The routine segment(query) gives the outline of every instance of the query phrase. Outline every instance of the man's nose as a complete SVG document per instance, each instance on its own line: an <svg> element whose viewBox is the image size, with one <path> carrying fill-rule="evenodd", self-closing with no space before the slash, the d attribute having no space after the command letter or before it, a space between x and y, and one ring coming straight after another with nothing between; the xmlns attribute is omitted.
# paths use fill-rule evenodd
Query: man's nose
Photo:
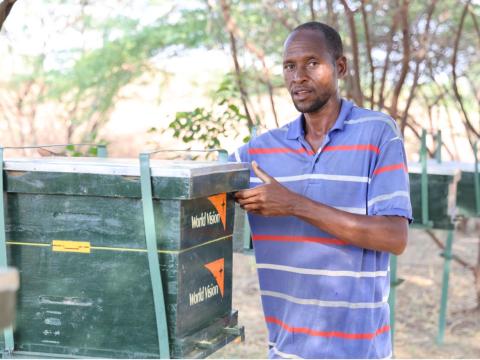
<svg viewBox="0 0 480 360"><path fill-rule="evenodd" d="M298 82L304 81L306 78L306 70L304 67L300 66L296 68L293 75L293 81Z"/></svg>

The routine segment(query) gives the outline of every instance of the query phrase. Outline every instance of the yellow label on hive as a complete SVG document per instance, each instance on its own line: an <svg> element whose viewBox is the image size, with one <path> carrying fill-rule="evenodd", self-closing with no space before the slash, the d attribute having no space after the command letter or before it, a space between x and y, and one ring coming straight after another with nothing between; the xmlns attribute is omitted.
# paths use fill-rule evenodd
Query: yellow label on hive
<svg viewBox="0 0 480 360"><path fill-rule="evenodd" d="M90 253L91 249L90 242L80 241L57 240L52 240L52 251L59 252L71 252L86 253Z"/></svg>

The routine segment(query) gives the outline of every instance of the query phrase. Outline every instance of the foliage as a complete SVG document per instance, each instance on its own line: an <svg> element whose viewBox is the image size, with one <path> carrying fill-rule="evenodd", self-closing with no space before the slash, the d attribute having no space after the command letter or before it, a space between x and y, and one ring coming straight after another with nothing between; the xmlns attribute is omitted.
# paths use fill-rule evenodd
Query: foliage
<svg viewBox="0 0 480 360"><path fill-rule="evenodd" d="M36 55L18 55L30 71L16 74L7 85L12 100L5 104L0 98L0 109L15 140L22 143L28 138L34 138L36 106L47 103L56 105L55 116L65 124L67 141L95 141L103 125L107 122L117 102L125 96L122 91L127 85L155 78L161 70L158 65L162 58L175 56L188 49L226 49L237 63L230 81L235 90L228 99L218 94L212 96L212 107L178 113L171 127L177 136L187 142L200 141L207 146L218 145L218 135L224 130L238 134L243 126L266 126L265 115L273 116L277 124L276 99L282 86L281 56L284 39L297 24L312 20L323 21L337 28L342 36L350 68L346 81L342 82L342 93L361 105L390 113L410 135L419 136L421 126L429 126L432 132L437 129L432 114L441 112L448 113L452 133L459 133L454 119L461 118L465 134L473 141L480 133L480 88L479 18L480 10L476 2L467 0L459 4L453 0L435 1L379 0L374 2L337 0L314 1L298 0L241 0L196 1L186 3L146 0L137 5L125 0L113 0L110 16L104 16L106 3L80 0L70 1L47 0L42 3L48 11L38 15L42 20L64 24L56 32L72 31L78 36L99 38L95 46L80 46L76 43L61 49L49 48ZM256 98L270 98L270 109L258 109ZM34 36L35 27L25 24L25 36ZM424 116L412 116L412 108L422 112ZM129 11L136 6L143 6L144 11ZM72 8L72 13L65 19L65 12ZM454 149L445 148L454 157Z"/></svg>
<svg viewBox="0 0 480 360"><path fill-rule="evenodd" d="M247 122L246 116L242 114L235 100L238 98L238 90L231 76L226 76L214 94L214 102L212 108L208 110L204 108L198 107L192 111L186 112L177 112L174 120L168 127L174 131L174 137L181 139L185 144L194 141L204 144L207 148L221 148L221 143L218 137L226 133L232 133L237 134L241 128L246 126Z"/></svg>

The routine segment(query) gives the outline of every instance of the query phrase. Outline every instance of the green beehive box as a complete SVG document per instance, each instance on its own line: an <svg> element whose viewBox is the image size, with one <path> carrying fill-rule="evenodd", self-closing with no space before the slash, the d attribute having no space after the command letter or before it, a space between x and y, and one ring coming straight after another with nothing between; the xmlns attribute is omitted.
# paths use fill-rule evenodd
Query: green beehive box
<svg viewBox="0 0 480 360"><path fill-rule="evenodd" d="M461 171L461 177L457 185L457 215L467 217L478 217L477 210L476 198L475 189L475 168L473 163L450 162L449 165L458 169Z"/></svg>
<svg viewBox="0 0 480 360"><path fill-rule="evenodd" d="M456 211L457 184L460 177L460 171L446 164L429 161L427 166L428 182L428 213L429 227L437 229L453 229L453 221ZM422 171L420 163L408 163L409 170L410 192L414 221L414 225L418 225L422 226L422 217L421 184Z"/></svg>
<svg viewBox="0 0 480 360"><path fill-rule="evenodd" d="M6 159L4 164L5 212L8 263L20 269L21 277L14 337L15 347L14 356L34 356L132 358L158 358L160 353L143 215L139 160L133 159L63 158L29 159ZM204 162L182 162L151 160L150 169L157 245L165 303L171 357L204 357L237 337L239 333L236 314L232 309L232 239L234 212L233 192L248 187L249 175L247 164Z"/></svg>

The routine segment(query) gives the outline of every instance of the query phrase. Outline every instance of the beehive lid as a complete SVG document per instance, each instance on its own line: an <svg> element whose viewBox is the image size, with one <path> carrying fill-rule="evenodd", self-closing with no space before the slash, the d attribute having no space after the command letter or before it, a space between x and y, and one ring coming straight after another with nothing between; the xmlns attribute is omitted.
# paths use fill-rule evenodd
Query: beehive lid
<svg viewBox="0 0 480 360"><path fill-rule="evenodd" d="M7 192L15 192L90 195L121 196L140 197L140 159L131 158L45 157L47 158L7 158L4 162L4 168L7 173ZM209 161L192 161L160 160L152 159L150 163L153 189L153 197L158 198L194 198L224 192L236 191L247 187L249 180L248 163L225 163Z"/></svg>
<svg viewBox="0 0 480 360"><path fill-rule="evenodd" d="M433 175L454 176L464 169L470 169L469 165L472 165L470 171L474 171L473 164L464 163L456 162L443 162L439 163L434 160L429 160L427 163L427 173ZM409 173L418 174L422 173L422 167L421 163L415 162L408 162L408 169Z"/></svg>
<svg viewBox="0 0 480 360"><path fill-rule="evenodd" d="M4 162L4 169L16 171L30 171L95 174L131 176L140 176L140 166L139 159L133 158L103 158L81 157L47 157L45 158L18 158L6 159ZM245 164L241 163L224 163L209 161L188 161L166 160L158 160L152 159L150 163L152 177L182 177L187 178L221 172L228 172L242 170L247 168Z"/></svg>

